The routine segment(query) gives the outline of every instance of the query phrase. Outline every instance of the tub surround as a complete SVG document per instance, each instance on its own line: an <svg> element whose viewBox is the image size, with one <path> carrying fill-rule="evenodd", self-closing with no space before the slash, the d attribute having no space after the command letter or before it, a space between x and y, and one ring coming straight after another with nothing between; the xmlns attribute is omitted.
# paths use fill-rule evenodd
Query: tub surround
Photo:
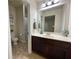
<svg viewBox="0 0 79 59"><path fill-rule="evenodd" d="M50 33L46 34L47 33L43 34L37 33L33 33L32 36L42 37L43 38L47 38L53 40L55 40L67 42L71 42L70 37L67 37L63 35L60 33L52 33L48 34Z"/></svg>

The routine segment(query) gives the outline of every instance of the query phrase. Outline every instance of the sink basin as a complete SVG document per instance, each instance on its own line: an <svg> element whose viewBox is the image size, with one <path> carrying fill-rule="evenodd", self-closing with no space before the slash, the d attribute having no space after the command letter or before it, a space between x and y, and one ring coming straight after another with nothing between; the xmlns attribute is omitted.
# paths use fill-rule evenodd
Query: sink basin
<svg viewBox="0 0 79 59"><path fill-rule="evenodd" d="M64 36L60 33L45 33L41 35L45 36L54 37L60 37Z"/></svg>
<svg viewBox="0 0 79 59"><path fill-rule="evenodd" d="M70 37L66 37L63 35L61 34L63 33L44 33L42 34L33 34L33 36L36 36L46 38L58 40L62 41L71 42Z"/></svg>

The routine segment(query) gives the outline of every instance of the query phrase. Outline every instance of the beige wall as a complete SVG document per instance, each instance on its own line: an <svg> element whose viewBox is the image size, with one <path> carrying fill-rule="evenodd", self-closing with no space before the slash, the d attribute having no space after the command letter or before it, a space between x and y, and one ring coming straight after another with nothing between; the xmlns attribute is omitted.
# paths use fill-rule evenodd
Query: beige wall
<svg viewBox="0 0 79 59"><path fill-rule="evenodd" d="M20 5L16 6L11 4L9 5L10 7L9 6L10 16L13 16L14 24L14 26L9 28L14 29L14 33L16 37L18 32L19 33L24 34L24 28L23 15L23 5ZM24 38L25 35L23 35L22 38L25 39L25 36Z"/></svg>
<svg viewBox="0 0 79 59"><path fill-rule="evenodd" d="M14 29L14 33L17 34L17 32L21 32L21 34L23 30L22 29L23 25L22 27L23 23L23 17L22 13L23 15L23 10L22 6L15 7L14 5L10 4L9 7L9 15L13 17L14 22L14 26L10 28Z"/></svg>
<svg viewBox="0 0 79 59"><path fill-rule="evenodd" d="M22 6L18 6L20 7L16 7L16 32L23 33L23 10Z"/></svg>
<svg viewBox="0 0 79 59"><path fill-rule="evenodd" d="M66 0L65 2L66 2L64 7L64 11L65 15L64 14L65 18L65 25L64 26L66 30L68 30L70 26L69 27L70 23L69 25L70 17L70 0Z"/></svg>
<svg viewBox="0 0 79 59"><path fill-rule="evenodd" d="M12 4L9 4L9 17L12 16L13 18L14 26L12 27L11 25L10 28L11 29L15 30L14 31L15 34L16 30L15 32L16 28L15 22L16 20L15 8Z"/></svg>
<svg viewBox="0 0 79 59"><path fill-rule="evenodd" d="M30 13L31 25L31 32L33 32L33 26L34 18L37 23L37 5L35 0L31 0L31 4L30 2L31 5L30 6L31 10L30 8Z"/></svg>
<svg viewBox="0 0 79 59"><path fill-rule="evenodd" d="M63 22L62 24L63 20L63 17L62 19L63 15L63 6L58 6L60 7L53 8L42 12L42 15L43 17L48 16L55 15L55 26L54 31L57 32L62 32L62 28Z"/></svg>

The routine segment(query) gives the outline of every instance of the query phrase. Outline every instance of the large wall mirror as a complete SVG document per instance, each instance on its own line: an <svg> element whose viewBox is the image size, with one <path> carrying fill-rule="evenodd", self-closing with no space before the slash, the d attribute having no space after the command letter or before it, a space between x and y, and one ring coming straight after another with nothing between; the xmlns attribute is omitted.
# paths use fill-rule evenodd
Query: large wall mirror
<svg viewBox="0 0 79 59"><path fill-rule="evenodd" d="M37 19L39 19L38 21L38 23L40 22L40 28L41 29L40 32L42 32L42 33L47 33L47 32L49 33L49 32L52 32L52 33L62 33L63 35L64 33L66 34L69 35L69 32L70 32L70 22L69 21L70 21L70 3L69 2L67 2L61 5L55 6L51 8L46 7L46 8L45 7L40 9L38 9L39 10L38 16L40 16L40 19L39 19L39 17ZM38 27L39 27L39 24ZM48 8L48 9L47 8ZM45 10L46 9L46 10ZM40 21L39 20L40 20ZM38 29L39 29L39 28Z"/></svg>
<svg viewBox="0 0 79 59"><path fill-rule="evenodd" d="M42 19L41 17L42 21L41 19L42 28L43 32L62 32L64 27L63 25L64 23L64 18L63 20L64 16L63 6L64 8L63 4L62 6L57 7L49 9L50 10L41 11L41 13Z"/></svg>
<svg viewBox="0 0 79 59"><path fill-rule="evenodd" d="M55 21L55 15L50 15L52 16L45 16L44 21L44 31L49 32L54 32L54 27L55 23L54 25Z"/></svg>

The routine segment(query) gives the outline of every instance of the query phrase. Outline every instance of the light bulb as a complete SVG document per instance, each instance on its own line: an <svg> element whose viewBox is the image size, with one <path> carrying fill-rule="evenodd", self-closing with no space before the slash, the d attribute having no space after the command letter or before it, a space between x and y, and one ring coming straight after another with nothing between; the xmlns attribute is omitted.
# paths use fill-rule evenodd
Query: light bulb
<svg viewBox="0 0 79 59"><path fill-rule="evenodd" d="M48 7L50 5L52 5L52 1L51 1L47 2Z"/></svg>
<svg viewBox="0 0 79 59"><path fill-rule="evenodd" d="M60 1L58 0L54 0L54 3L58 3Z"/></svg>
<svg viewBox="0 0 79 59"><path fill-rule="evenodd" d="M46 7L46 4L44 2L41 6L42 8Z"/></svg>

